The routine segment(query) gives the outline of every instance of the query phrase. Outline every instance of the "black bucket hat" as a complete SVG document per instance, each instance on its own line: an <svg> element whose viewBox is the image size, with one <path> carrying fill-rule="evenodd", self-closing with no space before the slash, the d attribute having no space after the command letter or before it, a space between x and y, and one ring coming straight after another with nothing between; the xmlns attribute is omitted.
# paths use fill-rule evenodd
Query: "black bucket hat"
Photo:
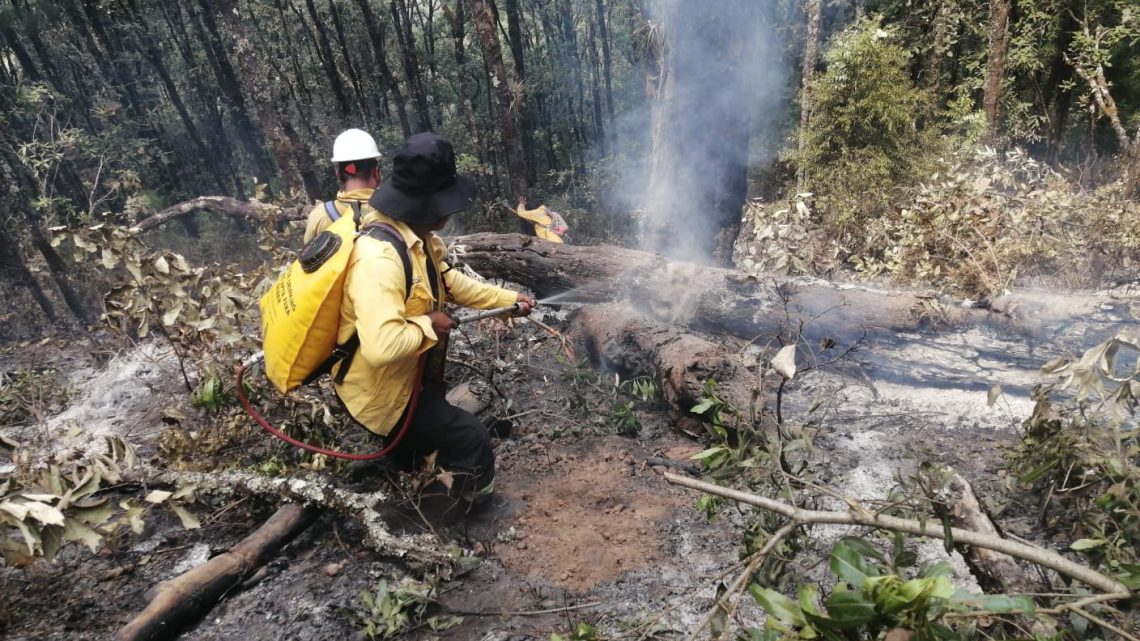
<svg viewBox="0 0 1140 641"><path fill-rule="evenodd" d="M393 218L410 224L431 224L472 206L477 187L473 180L457 174L454 151L450 142L437 134L426 132L412 135L407 140L404 148L394 159L392 173L376 189L368 201L372 207Z"/></svg>

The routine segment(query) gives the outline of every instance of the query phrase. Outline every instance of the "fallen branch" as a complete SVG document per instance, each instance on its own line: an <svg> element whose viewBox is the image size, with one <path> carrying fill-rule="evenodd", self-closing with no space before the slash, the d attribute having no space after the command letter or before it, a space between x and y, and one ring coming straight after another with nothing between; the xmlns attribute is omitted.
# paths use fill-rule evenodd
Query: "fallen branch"
<svg viewBox="0 0 1140 641"><path fill-rule="evenodd" d="M116 636L116 641L146 641L173 637L181 627L198 618L229 590L239 583L254 570L263 565L283 546L311 524L324 511L318 507L289 504L279 508L260 528L224 553L189 571L154 588L147 607L123 627Z"/></svg>
<svg viewBox="0 0 1140 641"><path fill-rule="evenodd" d="M761 508L784 516L801 525L820 524L858 525L940 539L945 536L940 523L926 523L878 514L858 508L856 503L849 512L807 510L765 497L666 472L663 476L672 483ZM1035 546L952 527L950 531L954 542L989 549L1043 566L1095 588L1118 600L1129 599L1132 595L1128 588L1114 579L1085 566L1076 563L1054 552Z"/></svg>
<svg viewBox="0 0 1140 641"><path fill-rule="evenodd" d="M1136 635L1129 633L1117 626L1105 620L1093 615L1085 610L1078 608L1070 608L1073 613L1101 627L1118 635L1122 638L1128 641L1140 641Z"/></svg>
<svg viewBox="0 0 1140 641"><path fill-rule="evenodd" d="M444 610L451 614L466 616L489 617L536 616L574 611L593 608L603 604L599 601L595 601L587 603L548 609L521 611L473 611L457 610L444 606Z"/></svg>
<svg viewBox="0 0 1140 641"><path fill-rule="evenodd" d="M646 464L650 466L658 466L669 467L680 470L692 475L699 475L702 470L701 466L695 463L660 457L647 457Z"/></svg>
<svg viewBox="0 0 1140 641"><path fill-rule="evenodd" d="M715 601L714 605L699 624L686 636L686 641L695 641L701 632L712 623L718 611L723 610L727 618L731 618L737 609L739 602L736 596L747 588L753 574L759 565L775 547L798 527L798 523L793 522L784 525L769 537L762 548L753 556L743 572L738 577L723 595ZM727 627L716 639L720 640L727 631Z"/></svg>
<svg viewBox="0 0 1140 641"><path fill-rule="evenodd" d="M380 513L374 509L375 505L392 503L394 499L384 489L366 493L355 492L335 486L326 479L307 479L283 477L271 478L242 472L226 471L204 473L161 470L150 470L145 479L148 483L181 486L193 485L197 491L222 496L243 494L285 498L304 503L314 504L342 513L359 522L365 528L367 545L382 554L415 561L429 566L440 567L450 563L447 553L441 549L437 540L429 535L395 535L388 530Z"/></svg>
<svg viewBox="0 0 1140 641"><path fill-rule="evenodd" d="M174 219L201 210L215 211L237 219L259 222L273 222L302 219L306 213L303 209L289 209L276 207L253 200L246 201L224 196L202 196L165 208L154 215L141 221L132 227L132 231L139 233L150 230Z"/></svg>
<svg viewBox="0 0 1140 641"><path fill-rule="evenodd" d="M924 469L919 474L922 490L932 502L936 513L943 518L947 518L952 526L995 537L1000 539L1001 532L989 517L967 480L950 468L938 466ZM961 541L955 540L955 545L984 591L991 593L1012 593L1033 591L1037 585L1010 556L981 547L963 545Z"/></svg>

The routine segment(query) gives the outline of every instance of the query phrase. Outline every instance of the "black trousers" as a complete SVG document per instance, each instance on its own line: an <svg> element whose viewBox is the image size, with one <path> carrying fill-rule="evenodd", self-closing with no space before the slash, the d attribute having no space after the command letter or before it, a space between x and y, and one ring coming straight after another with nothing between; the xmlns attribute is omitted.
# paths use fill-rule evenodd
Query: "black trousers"
<svg viewBox="0 0 1140 641"><path fill-rule="evenodd" d="M495 475L495 458L488 429L472 414L448 403L440 386L425 383L410 426L388 458L398 469L413 470L423 465L425 458L437 451L436 463L453 476L453 485L447 493L452 497L472 500L491 491ZM403 424L404 416L389 435L389 439L395 438Z"/></svg>

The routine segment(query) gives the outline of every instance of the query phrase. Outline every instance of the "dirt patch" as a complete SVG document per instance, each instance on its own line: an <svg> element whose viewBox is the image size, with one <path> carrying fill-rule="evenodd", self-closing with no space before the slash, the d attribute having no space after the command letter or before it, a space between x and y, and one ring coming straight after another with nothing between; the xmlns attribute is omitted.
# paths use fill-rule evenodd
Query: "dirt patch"
<svg viewBox="0 0 1140 641"><path fill-rule="evenodd" d="M607 437L593 451L581 455L563 454L547 475L524 487L507 488L507 494L526 502L517 519L517 540L497 550L504 565L510 572L527 577L543 577L555 584L576 591L584 591L631 570L650 566L659 560L661 530L670 510L681 505L682 501L659 482L642 487L631 471L637 464L627 451L628 445L617 437ZM540 456L547 454L547 446L533 439L529 445L530 451Z"/></svg>

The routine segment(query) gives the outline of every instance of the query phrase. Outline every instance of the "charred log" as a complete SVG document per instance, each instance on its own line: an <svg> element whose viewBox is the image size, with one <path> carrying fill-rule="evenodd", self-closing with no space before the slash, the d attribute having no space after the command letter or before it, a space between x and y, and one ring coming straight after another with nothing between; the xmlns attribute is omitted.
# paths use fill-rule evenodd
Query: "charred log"
<svg viewBox="0 0 1140 641"><path fill-rule="evenodd" d="M1003 534L991 518L966 479L952 469L940 467L930 467L922 471L919 476L924 493L930 498L937 514L949 520L951 526L998 538L1004 538ZM961 544L956 544L972 573L985 592L1001 594L1039 591L1041 586L1029 578L1013 557L986 548Z"/></svg>
<svg viewBox="0 0 1140 641"><path fill-rule="evenodd" d="M739 360L721 344L714 343L677 327L651 320L626 304L610 304L585 307L575 318L575 323L585 339L590 358L599 366L615 369L626 377L646 376L657 380L665 401L675 409L686 412L700 401L706 381L717 380L716 394L740 411L755 407L757 411L761 385L757 376L750 370L740 365Z"/></svg>
<svg viewBox="0 0 1140 641"><path fill-rule="evenodd" d="M568 292L567 300L586 303L625 300L656 320L714 333L725 333L749 339L793 332L814 343L830 341L840 348L851 346L864 337L883 332L911 331L933 325L993 321L996 317L983 310L943 304L930 294L906 291L889 291L803 279L780 281L759 278L739 271L670 260L656 254L608 245L584 246L563 245L516 234L472 234L452 239L463 262L485 277L504 279L526 286L542 297Z"/></svg>
<svg viewBox="0 0 1140 641"><path fill-rule="evenodd" d="M118 632L116 641L141 641L174 637L180 627L199 617L230 589L271 558L278 550L311 524L322 512L321 508L288 503L275 512L259 529L226 552L211 559L206 563L156 587L147 607Z"/></svg>

